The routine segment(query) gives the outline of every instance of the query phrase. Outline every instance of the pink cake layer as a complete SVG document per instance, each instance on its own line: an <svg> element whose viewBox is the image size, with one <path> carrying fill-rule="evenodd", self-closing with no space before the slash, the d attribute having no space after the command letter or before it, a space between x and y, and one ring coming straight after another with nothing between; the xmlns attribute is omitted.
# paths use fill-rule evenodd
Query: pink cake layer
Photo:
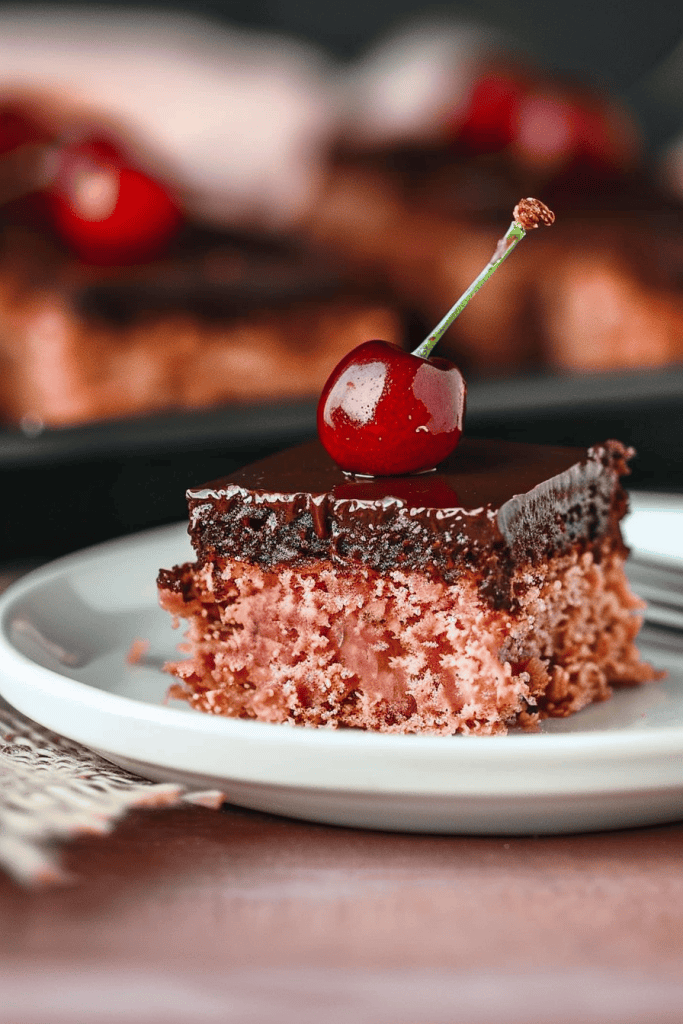
<svg viewBox="0 0 683 1024"><path fill-rule="evenodd" d="M211 713L314 726L351 726L392 733L503 733L514 724L533 728L540 717L562 717L609 696L614 685L643 683L656 677L652 667L641 661L634 641L641 624L641 602L631 593L624 571L624 552L606 541L600 551L571 550L532 567L517 569L513 583L520 600L515 610L495 610L483 598L473 578L450 583L413 571L396 570L384 575L362 564L339 571L323 560L270 572L252 564L223 558L205 566L189 563L177 570L183 587L160 590L162 606L177 618L188 619L187 660L166 666L181 682L172 689L198 709Z"/></svg>

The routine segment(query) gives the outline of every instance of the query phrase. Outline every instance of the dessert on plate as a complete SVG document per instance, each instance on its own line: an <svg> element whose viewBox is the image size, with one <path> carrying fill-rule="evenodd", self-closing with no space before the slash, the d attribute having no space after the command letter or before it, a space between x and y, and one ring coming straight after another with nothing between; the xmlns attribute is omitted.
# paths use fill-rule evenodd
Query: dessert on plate
<svg viewBox="0 0 683 1024"><path fill-rule="evenodd" d="M167 666L179 681L171 691L202 711L273 722L397 732L498 734L515 725L531 727L542 717L565 716L610 695L612 686L645 682L656 677L635 648L640 603L631 592L623 569L627 553L618 527L628 503L620 482L632 452L613 440L586 451L462 438L465 384L455 365L429 354L441 335L532 226L554 219L543 205L531 200L518 204L513 222L484 271L414 354L380 340L364 344L343 359L324 387L318 410L319 441L276 455L188 493L191 537L197 560L159 573L160 604L176 618L188 620L187 659Z"/></svg>
<svg viewBox="0 0 683 1024"><path fill-rule="evenodd" d="M344 725L391 732L495 733L548 716L565 716L609 695L613 686L653 679L652 668L640 661L634 642L641 622L623 570L626 552L618 526L627 502L619 482L628 454L616 441L583 451L466 439L435 474L361 479L347 477L317 442L262 461L222 481L189 491L190 533L198 560L159 574L161 606L189 623L188 659L169 666L180 682L172 691L203 711L275 722L335 726Z"/></svg>

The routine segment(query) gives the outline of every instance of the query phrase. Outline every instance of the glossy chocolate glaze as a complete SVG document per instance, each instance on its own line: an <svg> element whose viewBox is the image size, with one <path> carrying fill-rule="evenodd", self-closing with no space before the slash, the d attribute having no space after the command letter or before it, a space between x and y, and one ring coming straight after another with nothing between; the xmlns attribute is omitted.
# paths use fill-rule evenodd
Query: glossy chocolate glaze
<svg viewBox="0 0 683 1024"><path fill-rule="evenodd" d="M515 604L510 574L517 565L533 564L577 545L599 551L606 542L622 546L618 523L626 509L626 497L618 482L632 453L613 440L589 451L464 438L456 451L436 472L407 477L363 478L346 476L316 441L270 457L204 487L188 491L191 539L201 563L228 558L255 563L266 569L309 564L322 558L342 569L363 566L384 574L395 569L418 570L452 581L468 574L496 606ZM164 574L162 586L174 586L172 574Z"/></svg>

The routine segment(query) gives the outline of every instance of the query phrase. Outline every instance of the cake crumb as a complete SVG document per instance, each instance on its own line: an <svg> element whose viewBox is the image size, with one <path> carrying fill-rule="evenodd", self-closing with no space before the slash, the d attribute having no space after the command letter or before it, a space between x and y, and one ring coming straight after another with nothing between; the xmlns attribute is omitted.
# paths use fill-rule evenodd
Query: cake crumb
<svg viewBox="0 0 683 1024"><path fill-rule="evenodd" d="M140 664L145 655L149 649L150 643L149 639L135 638L132 643L126 657L127 664L132 665Z"/></svg>

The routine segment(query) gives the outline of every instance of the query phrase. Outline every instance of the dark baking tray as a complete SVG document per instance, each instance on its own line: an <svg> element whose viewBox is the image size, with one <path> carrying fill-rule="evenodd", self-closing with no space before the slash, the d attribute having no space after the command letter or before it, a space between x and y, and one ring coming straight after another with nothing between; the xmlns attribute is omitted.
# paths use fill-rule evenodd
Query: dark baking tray
<svg viewBox="0 0 683 1024"><path fill-rule="evenodd" d="M55 556L104 539L185 517L184 489L224 474L257 458L315 435L315 401L295 403L228 408L189 414L173 414L41 432L32 438L19 430L0 430L0 480L2 484L3 528L0 535L0 560ZM614 436L638 449L630 484L638 488L683 491L683 366L656 371L592 375L539 374L511 379L470 381L466 430L471 436L496 437L545 443L587 445Z"/></svg>

